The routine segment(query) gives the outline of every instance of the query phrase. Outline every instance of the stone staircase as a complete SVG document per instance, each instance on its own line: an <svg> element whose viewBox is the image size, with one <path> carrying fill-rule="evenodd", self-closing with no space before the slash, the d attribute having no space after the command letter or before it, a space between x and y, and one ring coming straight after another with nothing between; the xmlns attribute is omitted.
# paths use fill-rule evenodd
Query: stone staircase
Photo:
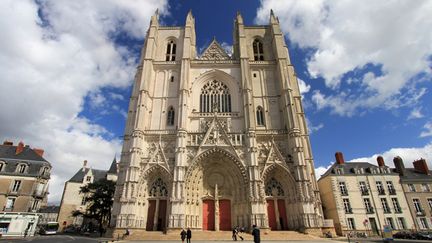
<svg viewBox="0 0 432 243"><path fill-rule="evenodd" d="M300 233L295 231L265 231L261 230L261 240L304 240L304 241L321 239L319 237L307 234ZM147 231L134 231L132 230L130 235L125 238L125 240L180 240L180 231L170 231L165 234L161 232ZM192 240L232 240L232 232L228 231L204 231L192 230ZM253 239L251 234L244 233L239 235L247 241L252 241ZM114 240L116 237L114 234ZM239 236L238 238L239 242L240 240Z"/></svg>

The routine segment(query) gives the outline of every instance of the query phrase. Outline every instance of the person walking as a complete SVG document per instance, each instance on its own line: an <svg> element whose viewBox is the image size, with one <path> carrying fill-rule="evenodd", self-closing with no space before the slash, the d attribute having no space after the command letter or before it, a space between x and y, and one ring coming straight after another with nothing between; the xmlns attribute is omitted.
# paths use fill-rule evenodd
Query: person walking
<svg viewBox="0 0 432 243"><path fill-rule="evenodd" d="M182 243L184 243L184 241L186 238L187 233L186 232L183 228L180 234L181 236Z"/></svg>
<svg viewBox="0 0 432 243"><path fill-rule="evenodd" d="M260 232L259 228L255 225L253 225L253 227L252 234L254 239L254 243L260 243Z"/></svg>
<svg viewBox="0 0 432 243"><path fill-rule="evenodd" d="M187 243L191 243L192 233L190 229L191 228L188 228L186 234L187 238L186 236L187 240Z"/></svg>
<svg viewBox="0 0 432 243"><path fill-rule="evenodd" d="M235 228L233 228L232 233L232 237L233 241L237 241L237 229Z"/></svg>

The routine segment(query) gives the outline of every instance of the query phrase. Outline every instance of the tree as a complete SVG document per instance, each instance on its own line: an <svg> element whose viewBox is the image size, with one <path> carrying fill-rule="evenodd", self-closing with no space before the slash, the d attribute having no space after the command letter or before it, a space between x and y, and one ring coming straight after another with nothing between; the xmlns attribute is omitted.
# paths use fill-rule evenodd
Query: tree
<svg viewBox="0 0 432 243"><path fill-rule="evenodd" d="M95 219L99 224L99 230L102 234L104 227L104 225L108 225L111 218L111 210L113 202L113 198L115 189L115 182L108 180L104 178L88 184L85 186L81 187L80 192L82 194L84 194L84 199L87 204L86 212L84 214L85 217Z"/></svg>

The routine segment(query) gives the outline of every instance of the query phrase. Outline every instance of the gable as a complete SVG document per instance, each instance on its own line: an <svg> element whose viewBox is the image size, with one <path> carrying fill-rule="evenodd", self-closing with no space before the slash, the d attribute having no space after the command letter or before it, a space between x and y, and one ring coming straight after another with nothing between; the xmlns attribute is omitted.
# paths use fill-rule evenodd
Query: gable
<svg viewBox="0 0 432 243"><path fill-rule="evenodd" d="M219 44L216 40L213 40L201 56L201 58L199 59L206 60L228 60L231 58Z"/></svg>

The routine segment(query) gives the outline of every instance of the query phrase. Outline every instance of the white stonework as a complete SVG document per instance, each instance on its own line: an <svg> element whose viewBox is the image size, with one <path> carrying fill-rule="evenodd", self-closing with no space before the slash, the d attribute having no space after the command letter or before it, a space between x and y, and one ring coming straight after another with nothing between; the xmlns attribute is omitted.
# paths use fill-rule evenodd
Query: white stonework
<svg viewBox="0 0 432 243"><path fill-rule="evenodd" d="M236 226L250 227L255 224L263 228L294 230L303 230L322 227L322 209L315 175L312 155L298 83L277 18L271 13L269 26L245 26L240 14L235 17L233 55L229 56L215 39L200 57L196 53L195 18L189 13L184 27L159 26L157 13L153 16L142 51L130 102L113 208L112 225L117 228L131 228L147 230L167 230L187 227L206 230L227 230Z"/></svg>

